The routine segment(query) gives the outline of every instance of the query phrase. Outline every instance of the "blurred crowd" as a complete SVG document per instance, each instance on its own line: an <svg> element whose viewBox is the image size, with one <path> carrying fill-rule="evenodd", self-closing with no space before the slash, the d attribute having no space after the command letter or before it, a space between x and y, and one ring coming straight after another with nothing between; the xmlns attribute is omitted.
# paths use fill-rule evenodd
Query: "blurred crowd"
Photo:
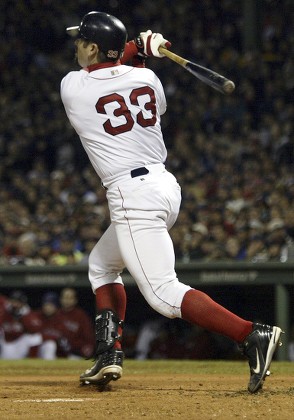
<svg viewBox="0 0 294 420"><path fill-rule="evenodd" d="M89 315L79 304L76 290L72 288L63 288L60 293L49 291L43 294L39 308L32 308L29 303L28 295L22 290L13 290L8 296L0 294L0 359L8 359L37 358L51 360L62 357L71 359L90 358L94 355L95 344L94 327Z"/></svg>
<svg viewBox="0 0 294 420"><path fill-rule="evenodd" d="M161 79L167 96L168 110L161 120L169 154L166 165L177 177L182 187L183 202L179 219L171 232L178 261L204 260L259 261L286 261L293 258L294 222L294 137L293 132L294 110L294 61L293 2L259 0L262 4L258 48L244 49L244 22L241 1L185 0L180 2L171 0L143 1L103 1L3 0L0 6L0 24L2 32L0 64L1 85L0 100L0 265L86 264L90 250L108 226L109 219L105 193L91 167L76 135L67 120L59 95L60 81L67 72L77 68L72 41L66 35L65 28L79 23L82 16L90 10L106 11L119 17L126 25L130 39L150 28L154 32L160 32L171 41L173 51L225 75L236 83L234 95L226 96L212 90L167 59L148 58L147 66L153 69Z"/></svg>

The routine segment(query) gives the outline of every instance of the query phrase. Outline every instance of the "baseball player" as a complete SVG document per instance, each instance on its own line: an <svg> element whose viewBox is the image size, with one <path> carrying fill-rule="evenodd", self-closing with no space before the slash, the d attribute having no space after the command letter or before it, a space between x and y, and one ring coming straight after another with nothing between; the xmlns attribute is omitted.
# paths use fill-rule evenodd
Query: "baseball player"
<svg viewBox="0 0 294 420"><path fill-rule="evenodd" d="M240 318L215 302L205 294L180 282L175 271L175 256L169 230L177 220L181 199L181 189L175 178L165 167L167 153L160 125L161 116L166 110L166 101L162 84L153 71L144 67L144 58L149 56L162 57L158 50L159 46L169 47L170 43L159 33L144 32L134 41L127 42L127 30L120 20L108 14L95 11L85 15L79 25L67 29L70 34L75 35L76 57L82 69L68 73L61 82L61 97L69 120L79 136L90 161L106 189L111 219L111 224L92 250L89 259L89 280L96 296L97 314L95 321L96 349L94 365L79 376L81 383L92 383L102 386L121 377L124 356L121 347L121 339L126 307L126 295L121 275L122 270L126 267L136 282L140 291L150 306L163 315L170 318L178 317L211 331L225 335L238 343L249 360L250 376L248 388L251 393L258 391L262 386L281 335L280 327L257 324ZM133 60L131 65L125 65L129 60Z"/></svg>
<svg viewBox="0 0 294 420"><path fill-rule="evenodd" d="M28 304L28 300L26 294L20 290L14 290L8 297L8 299L4 302L4 306L1 311L0 326L0 359L20 359L29 357L36 346L40 345L42 341L42 337L39 332L41 324L37 315L36 311L32 310Z"/></svg>
<svg viewBox="0 0 294 420"><path fill-rule="evenodd" d="M68 357L72 359L81 357L88 358L92 356L95 345L95 339L91 319L85 311L79 306L77 293L75 289L71 288L65 288L61 290L60 297L60 311L62 328L65 332L65 336L68 340L70 347L70 349Z"/></svg>
<svg viewBox="0 0 294 420"><path fill-rule="evenodd" d="M66 357L70 350L68 339L66 337L65 330L62 323L62 319L59 307L59 297L57 293L53 292L46 292L43 296L41 306L37 313L41 324L40 331L42 338L42 342L37 350L37 356L42 359L51 360L55 359L58 357Z"/></svg>

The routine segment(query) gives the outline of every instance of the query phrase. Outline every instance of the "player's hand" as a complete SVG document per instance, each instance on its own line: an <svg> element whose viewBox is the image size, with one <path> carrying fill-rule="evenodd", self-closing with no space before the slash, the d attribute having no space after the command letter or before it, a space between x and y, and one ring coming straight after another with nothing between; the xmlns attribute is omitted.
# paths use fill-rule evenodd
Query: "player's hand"
<svg viewBox="0 0 294 420"><path fill-rule="evenodd" d="M166 48L170 48L171 43L167 40L159 33L153 33L150 29L145 32L141 32L139 37L136 38L135 42L138 49L138 53L143 56L148 57L152 56L161 58L165 56L158 51L158 47L162 46Z"/></svg>

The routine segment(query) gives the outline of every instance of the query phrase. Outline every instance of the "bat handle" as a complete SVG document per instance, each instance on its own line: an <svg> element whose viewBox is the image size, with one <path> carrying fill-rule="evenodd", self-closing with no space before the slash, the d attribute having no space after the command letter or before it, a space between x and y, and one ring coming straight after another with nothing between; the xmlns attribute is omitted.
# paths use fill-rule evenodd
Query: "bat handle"
<svg viewBox="0 0 294 420"><path fill-rule="evenodd" d="M158 51L162 54L163 54L170 59L175 62L184 67L187 65L188 62L189 61L172 52L166 48L162 46L159 46Z"/></svg>

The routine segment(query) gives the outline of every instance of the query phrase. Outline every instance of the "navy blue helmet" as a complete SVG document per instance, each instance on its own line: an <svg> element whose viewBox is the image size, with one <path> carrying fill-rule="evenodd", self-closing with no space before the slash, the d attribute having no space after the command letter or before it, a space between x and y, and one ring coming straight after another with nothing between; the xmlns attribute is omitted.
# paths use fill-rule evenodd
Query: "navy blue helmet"
<svg viewBox="0 0 294 420"><path fill-rule="evenodd" d="M127 31L123 23L118 18L106 13L95 11L93 11L86 14L83 18L79 26L67 27L67 32L74 37L81 38L87 41L93 42L97 44L100 51L102 51L108 59L115 61L119 59L122 56L127 38Z"/></svg>

